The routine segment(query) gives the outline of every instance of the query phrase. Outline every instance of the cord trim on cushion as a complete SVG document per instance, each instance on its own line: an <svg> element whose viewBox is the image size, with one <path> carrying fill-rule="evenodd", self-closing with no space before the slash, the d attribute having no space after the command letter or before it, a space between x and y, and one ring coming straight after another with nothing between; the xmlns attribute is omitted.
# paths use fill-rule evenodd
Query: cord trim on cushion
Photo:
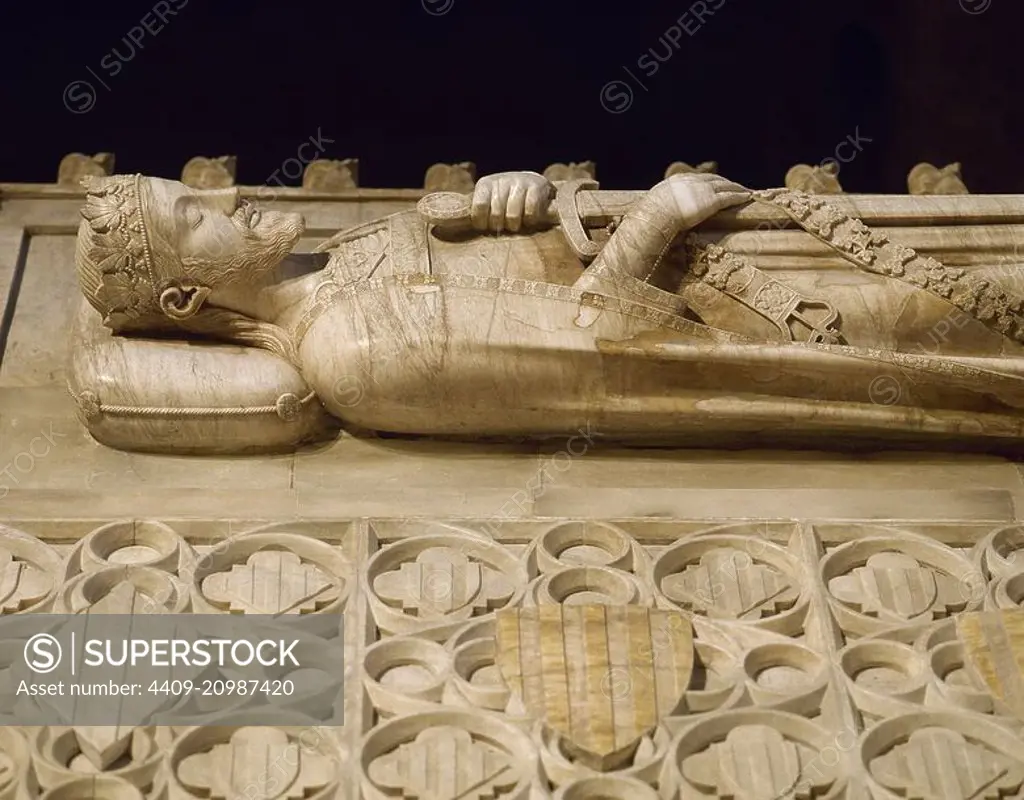
<svg viewBox="0 0 1024 800"><path fill-rule="evenodd" d="M229 417L244 417L275 414L285 422L291 422L298 418L304 408L315 399L315 393L311 392L302 399L292 393L281 394L274 405L222 407L144 407L106 404L101 402L97 394L87 390L77 394L69 385L67 389L86 419L91 420L104 416L138 418L177 419Z"/></svg>

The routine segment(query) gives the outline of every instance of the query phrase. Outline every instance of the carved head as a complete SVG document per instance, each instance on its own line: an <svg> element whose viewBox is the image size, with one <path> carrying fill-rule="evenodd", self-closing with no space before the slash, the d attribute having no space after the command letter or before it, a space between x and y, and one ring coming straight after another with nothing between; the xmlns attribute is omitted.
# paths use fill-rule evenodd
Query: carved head
<svg viewBox="0 0 1024 800"><path fill-rule="evenodd" d="M240 282L253 280L271 271L290 251L305 229L301 215L261 210L239 197L238 189L196 190L171 180L121 175L106 177L88 177L83 182L87 192L76 248L76 264L82 291L113 331L142 330L172 321L181 322L197 314L212 291Z"/></svg>

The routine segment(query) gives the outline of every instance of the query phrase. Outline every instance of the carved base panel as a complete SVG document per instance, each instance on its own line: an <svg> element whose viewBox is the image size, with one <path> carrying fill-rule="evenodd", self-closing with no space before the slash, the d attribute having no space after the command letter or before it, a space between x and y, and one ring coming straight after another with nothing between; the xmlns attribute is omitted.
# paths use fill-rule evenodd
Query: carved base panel
<svg viewBox="0 0 1024 800"><path fill-rule="evenodd" d="M108 798L114 800L399 798L410 800L738 798L1024 798L1024 680L1000 661L998 681L986 683L966 621L1003 619L1012 639L1012 613L1024 605L1024 527L965 523L775 522L715 523L687 520L580 521L552 519L515 522L352 519L252 525L210 520L114 522L70 537L66 526L10 519L0 530L0 612L321 613L343 611L346 641L346 725L339 727L247 727L228 716L219 728L0 728L0 799ZM0 682L13 657L0 649Z"/></svg>

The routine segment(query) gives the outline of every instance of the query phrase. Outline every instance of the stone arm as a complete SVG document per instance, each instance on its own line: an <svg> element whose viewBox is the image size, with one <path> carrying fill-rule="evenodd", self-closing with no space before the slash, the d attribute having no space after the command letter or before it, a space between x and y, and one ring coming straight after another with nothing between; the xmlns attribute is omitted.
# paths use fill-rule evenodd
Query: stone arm
<svg viewBox="0 0 1024 800"><path fill-rule="evenodd" d="M716 175L691 173L672 176L653 187L630 209L595 259L575 284L576 289L643 301L650 298L647 282L676 238L683 232L692 228L725 208L746 202L751 199L751 192Z"/></svg>

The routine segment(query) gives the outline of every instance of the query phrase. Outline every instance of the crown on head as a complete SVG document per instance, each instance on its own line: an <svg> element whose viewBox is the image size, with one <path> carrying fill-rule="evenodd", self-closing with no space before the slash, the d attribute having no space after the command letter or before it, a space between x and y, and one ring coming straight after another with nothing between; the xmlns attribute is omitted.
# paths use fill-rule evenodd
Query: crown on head
<svg viewBox="0 0 1024 800"><path fill-rule="evenodd" d="M142 204L141 175L101 177L89 176L81 181L86 190L86 203L81 212L93 233L89 249L89 259L95 263L100 285L95 288L95 298L105 315L104 324L114 327L140 317L156 308L157 290L151 247Z"/></svg>

